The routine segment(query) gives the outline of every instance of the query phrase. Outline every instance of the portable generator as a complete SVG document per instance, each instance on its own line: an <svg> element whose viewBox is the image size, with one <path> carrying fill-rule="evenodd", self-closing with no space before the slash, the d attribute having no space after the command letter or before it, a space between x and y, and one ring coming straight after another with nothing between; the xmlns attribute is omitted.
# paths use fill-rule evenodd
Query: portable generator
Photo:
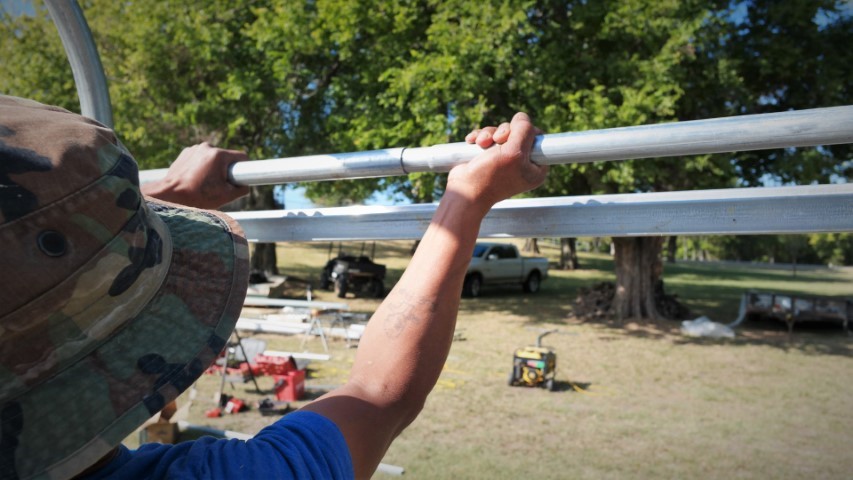
<svg viewBox="0 0 853 480"><path fill-rule="evenodd" d="M550 391L554 390L555 384L556 354L552 349L542 346L542 339L549 334L557 332L557 329L545 331L538 336L535 346L529 346L515 350L513 358L513 366L508 381L509 386L543 387Z"/></svg>

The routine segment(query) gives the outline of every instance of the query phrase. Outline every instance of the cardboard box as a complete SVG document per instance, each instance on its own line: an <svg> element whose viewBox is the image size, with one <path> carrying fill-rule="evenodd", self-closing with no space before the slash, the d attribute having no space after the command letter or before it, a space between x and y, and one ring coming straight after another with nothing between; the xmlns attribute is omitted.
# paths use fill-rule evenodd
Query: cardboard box
<svg viewBox="0 0 853 480"><path fill-rule="evenodd" d="M145 437L144 442L151 443L174 444L177 438L178 432L178 424L166 422L158 422L150 424L145 427Z"/></svg>

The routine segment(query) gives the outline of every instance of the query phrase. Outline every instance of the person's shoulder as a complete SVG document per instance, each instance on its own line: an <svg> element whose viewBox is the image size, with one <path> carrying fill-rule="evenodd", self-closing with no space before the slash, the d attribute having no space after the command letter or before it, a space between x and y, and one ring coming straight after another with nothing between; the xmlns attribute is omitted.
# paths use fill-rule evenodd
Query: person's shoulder
<svg viewBox="0 0 853 480"><path fill-rule="evenodd" d="M323 448L338 450L344 449L349 454L344 437L337 425L327 417L312 411L299 410L284 416L276 422L260 431L252 440L267 440L291 443L295 440L321 444Z"/></svg>
<svg viewBox="0 0 853 480"><path fill-rule="evenodd" d="M102 468L86 477L87 480L149 478L169 477L174 478L189 478L201 476L216 478L350 478L354 476L350 452L343 436L334 422L316 412L298 411L283 417L247 441L218 439L207 437L175 445L145 444L132 451L122 446L115 458Z"/></svg>
<svg viewBox="0 0 853 480"><path fill-rule="evenodd" d="M351 455L345 439L338 426L330 419L316 412L300 410L284 416L273 424L263 429L251 440L246 443L249 448L262 445L266 448L271 447L280 450L291 466L304 473L310 472L311 478L350 478L354 477Z"/></svg>
<svg viewBox="0 0 853 480"><path fill-rule="evenodd" d="M302 410L298 410L284 416L274 423L260 432L259 435L263 434L267 429L292 428L310 427L313 428L328 429L338 431L338 429L334 422L325 416L312 411Z"/></svg>

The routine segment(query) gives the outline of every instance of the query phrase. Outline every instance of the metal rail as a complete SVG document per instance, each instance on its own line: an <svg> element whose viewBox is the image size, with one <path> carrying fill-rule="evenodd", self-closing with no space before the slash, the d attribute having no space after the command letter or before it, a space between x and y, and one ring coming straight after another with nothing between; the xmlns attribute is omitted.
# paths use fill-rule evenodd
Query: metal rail
<svg viewBox="0 0 853 480"><path fill-rule="evenodd" d="M100 58L92 36L91 31L77 2L65 0L45 0L50 15L58 31L70 63L80 102L82 115L92 118L109 127L114 127L111 104L106 79Z"/></svg>
<svg viewBox="0 0 853 480"><path fill-rule="evenodd" d="M498 203L486 217L478 236L494 238L523 237L634 236L728 234L768 234L853 231L853 184L764 188L750 188L510 200ZM418 239L422 237L436 208L435 203L393 207L367 206L319 209L235 212L231 214L241 225L251 242Z"/></svg>
<svg viewBox="0 0 853 480"><path fill-rule="evenodd" d="M853 143L853 105L825 108L630 127L544 135L537 137L531 156L534 162L547 165L676 156L780 148ZM403 175L415 172L446 172L456 165L469 161L482 151L478 146L465 143L452 143L427 147L386 149L362 152L308 156L240 162L233 165L229 174L234 183L245 185L275 184L306 181L348 179ZM141 171L142 183L164 177L166 169Z"/></svg>

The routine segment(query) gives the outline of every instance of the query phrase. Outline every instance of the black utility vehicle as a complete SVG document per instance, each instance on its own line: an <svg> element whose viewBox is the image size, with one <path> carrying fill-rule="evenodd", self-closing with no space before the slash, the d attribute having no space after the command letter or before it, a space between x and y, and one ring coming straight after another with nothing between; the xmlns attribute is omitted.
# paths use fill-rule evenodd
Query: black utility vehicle
<svg viewBox="0 0 853 480"><path fill-rule="evenodd" d="M367 256L338 255L336 258L329 260L323 269L320 276L320 288L328 290L334 288L338 297L344 298L347 292L352 292L357 295L362 294L380 298L385 294L384 280L386 272L386 266L374 262Z"/></svg>

